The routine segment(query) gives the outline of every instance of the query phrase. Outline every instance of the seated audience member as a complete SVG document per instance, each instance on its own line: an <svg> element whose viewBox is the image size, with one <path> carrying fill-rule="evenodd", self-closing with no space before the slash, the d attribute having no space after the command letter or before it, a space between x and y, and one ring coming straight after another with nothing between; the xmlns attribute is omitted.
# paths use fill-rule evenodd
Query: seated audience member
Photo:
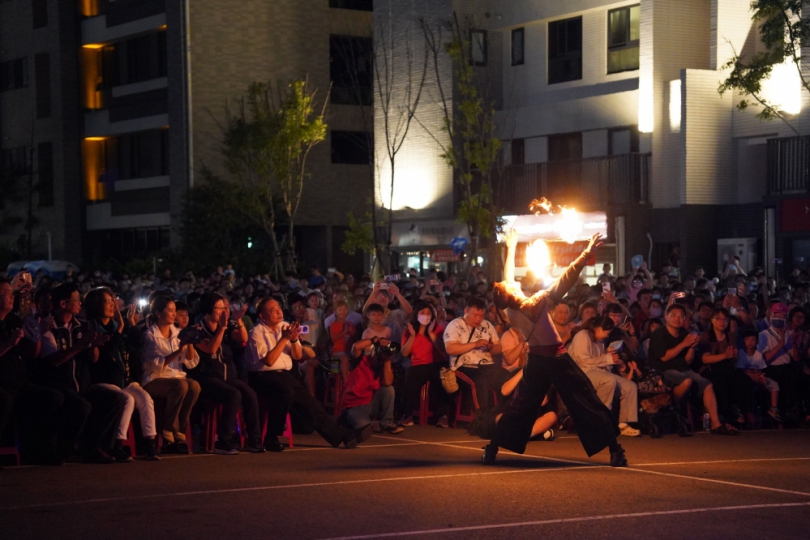
<svg viewBox="0 0 810 540"><path fill-rule="evenodd" d="M628 424L638 422L638 407L637 388L635 383L610 372L613 366L621 363L618 352L614 351L606 353L603 342L610 334L614 327L613 320L608 316L600 316L590 319L584 328L577 332L567 350L568 353L590 380L599 398L611 410L616 391L620 391L619 430L622 435L635 437L640 435L640 431Z"/></svg>
<svg viewBox="0 0 810 540"><path fill-rule="evenodd" d="M146 457L150 460L157 460L155 416L153 399L138 383L130 380L128 361L130 350L138 346L141 340L140 331L134 327L126 327L112 291L105 286L88 291L84 303L88 326L91 330L108 337L108 341L93 350L89 367L91 382L114 392L120 392L126 400L126 405L119 424L112 456L121 463L132 459L122 445L127 440L130 421L137 406L143 436L146 442Z"/></svg>
<svg viewBox="0 0 810 540"><path fill-rule="evenodd" d="M446 350L450 358L450 367L473 382L477 400L476 407L485 410L490 408L490 390L494 391L499 400L501 399L500 390L503 384L509 377L509 371L493 363L492 355L501 353L501 344L494 327L485 318L486 303L482 298L471 296L467 301L463 317L451 321L445 329L443 338Z"/></svg>
<svg viewBox="0 0 810 540"><path fill-rule="evenodd" d="M105 343L110 338L93 332L78 318L82 305L78 288L73 284L63 284L54 288L51 293L54 316L54 326L41 337L42 343L37 369L39 382L62 393L66 404L73 411L69 417L77 423L63 426L67 437L65 451L69 452L72 443L71 438L79 435L77 442L86 462L99 463L112 463L116 460L109 455L128 399L119 393L92 383L88 369L93 349Z"/></svg>
<svg viewBox="0 0 810 540"><path fill-rule="evenodd" d="M718 409L725 420L739 424L745 423L737 405L746 406L750 400L750 392L737 393L736 389L740 387L737 377L741 376L736 367L737 356L736 337L729 332L730 313L724 308L713 308L709 328L700 335L696 354L703 366L700 373L711 382L717 399Z"/></svg>
<svg viewBox="0 0 810 540"><path fill-rule="evenodd" d="M222 411L217 426L217 440L214 446L214 453L230 456L239 452L238 445L234 444L237 414L241 405L247 430L247 441L243 450L255 453L261 453L265 450L262 444L257 397L255 391L246 383L239 379L233 360L233 345L240 346L248 340L248 335L241 318L247 310L246 306L229 319L229 307L224 297L217 293L207 293L200 299L199 308L203 318L195 327L200 332L202 339L194 346L200 358L199 366L189 374L200 382L202 399L208 399L222 406Z"/></svg>
<svg viewBox="0 0 810 540"><path fill-rule="evenodd" d="M663 321L659 318L650 318L642 326L641 336L642 340L637 357L640 369L645 372L648 366L648 358L650 341L650 337L654 331L663 326Z"/></svg>
<svg viewBox="0 0 810 540"><path fill-rule="evenodd" d="M314 343L313 338L317 338L317 324L314 320L312 325L307 319L309 312L306 306L306 298L294 293L288 296L288 306L293 321L297 322L302 331L300 336ZM298 364L308 390L312 396L316 395L316 385L315 376L317 368L319 364L318 358L314 356L311 358L304 358ZM307 330L307 334L302 333L305 327Z"/></svg>
<svg viewBox="0 0 810 540"><path fill-rule="evenodd" d="M259 322L250 333L246 361L251 386L257 393L270 402L265 447L272 451L284 450L277 437L283 433L287 414L294 407L296 415L303 415L310 426L335 448L342 444L347 448L352 448L367 440L373 431L370 425L358 430L350 430L340 426L337 422L306 389L292 371L294 361L299 362L303 356L298 323L287 324L283 319L283 310L277 301L269 297L260 299L257 308Z"/></svg>
<svg viewBox="0 0 810 540"><path fill-rule="evenodd" d="M547 395L543 400L531 428L531 434L530 438L538 438L542 435L542 440L549 441L554 440L555 435L553 427L557 422L558 416L549 405L549 399ZM525 395L528 390L528 388L523 380L524 369L520 368L514 373L510 379L505 382L500 391L509 401L506 406L507 410L510 406L517 406L521 400L525 399ZM504 413L500 413L495 416L495 423L496 425Z"/></svg>
<svg viewBox="0 0 810 540"><path fill-rule="evenodd" d="M359 363L350 373L344 387L343 400L343 409L340 422L353 430L362 429L371 424L372 420L379 420L381 430L391 434L399 434L405 430L394 422L394 409L395 391L393 386L394 376L391 364L392 353L389 349L390 340L376 336L361 339L361 343L369 342L368 347L363 347L363 353ZM378 314L378 319L382 318L382 310ZM364 332L369 332L369 328Z"/></svg>
<svg viewBox="0 0 810 540"><path fill-rule="evenodd" d="M23 321L13 313L14 291L11 283L5 278L0 278L0 437L15 417L18 429L22 462L40 465L59 465L63 462L56 450L56 436L60 425L82 426L84 415L77 419L69 418L73 411L63 405L63 397L57 390L28 382L27 369L39 345L39 336L49 331L53 319L45 317L35 323L35 340L24 339Z"/></svg>
<svg viewBox="0 0 810 540"><path fill-rule="evenodd" d="M161 454L188 454L188 444L186 435L190 414L201 392L199 382L187 378L185 369L194 369L199 363L199 357L189 338L184 336L186 340L180 340L180 327L176 326L176 304L170 296L160 295L151 302L150 313L153 323L143 335L144 344L142 354L142 387L155 400L165 400L161 422L161 434L163 441Z"/></svg>
<svg viewBox="0 0 810 540"><path fill-rule="evenodd" d="M406 374L404 387L405 401L405 413L400 423L406 427L413 425L412 413L419 409L421 390L425 383L431 382L429 402L433 407L437 419L436 426L444 428L449 426L448 414L451 398L444 390L439 380L439 374L446 358L441 352L441 340L436 340L441 328L436 309L431 303L423 300L416 303L411 319L405 332L402 337L401 350L402 356L410 358L410 366Z"/></svg>
<svg viewBox="0 0 810 540"><path fill-rule="evenodd" d="M608 344L620 341L622 346L619 352L619 356L625 366L618 365L620 368L619 373L629 380L641 376L641 371L636 361L640 346L635 329L626 316L626 314L620 304L616 303L610 303L605 307L604 314L610 317L614 324L614 327L606 341Z"/></svg>
<svg viewBox="0 0 810 540"><path fill-rule="evenodd" d="M676 400L680 400L690 392L694 386L696 395L701 398L705 408L710 417L711 433L721 435L736 435L739 431L729 424L721 423L717 408L717 401L710 381L693 371L690 367L695 358L695 351L700 336L688 332L684 327L686 309L681 304L672 304L667 309L665 326L657 329L650 338L649 359L649 366L661 374L664 384L673 389L673 394Z"/></svg>
<svg viewBox="0 0 810 540"><path fill-rule="evenodd" d="M185 302L179 301L175 303L176 316L174 324L181 330L185 329L189 325L190 319L189 310L189 306Z"/></svg>
<svg viewBox="0 0 810 540"><path fill-rule="evenodd" d="M778 406L779 384L766 376L767 365L761 352L757 350L759 336L755 330L746 330L743 336L744 348L739 350L736 367L747 376L743 379L748 381L748 385L743 385L743 389L750 394L755 386L765 389L769 393L770 407L767 413L776 421L781 423L781 417Z"/></svg>

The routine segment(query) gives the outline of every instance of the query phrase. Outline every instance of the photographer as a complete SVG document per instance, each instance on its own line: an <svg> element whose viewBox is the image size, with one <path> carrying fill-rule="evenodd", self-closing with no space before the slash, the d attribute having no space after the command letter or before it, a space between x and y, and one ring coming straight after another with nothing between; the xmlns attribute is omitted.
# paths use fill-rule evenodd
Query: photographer
<svg viewBox="0 0 810 540"><path fill-rule="evenodd" d="M249 334L246 362L251 387L270 402L264 446L271 451L282 452L283 448L277 437L283 433L287 414L294 407L296 414L305 416L308 424L335 448L342 444L347 448L352 448L368 439L372 431L371 425L359 430L348 430L338 424L332 416L328 415L321 405L292 372L293 361L301 361L303 353L299 337L300 328L297 322L290 324L283 321L283 310L277 301L269 297L264 297L257 303L259 322Z"/></svg>
<svg viewBox="0 0 810 540"><path fill-rule="evenodd" d="M380 419L380 429L390 434L397 434L405 431L393 421L395 392L393 385L394 376L391 364L392 356L399 351L399 345L379 336L369 336L365 335L354 350L360 349L365 351L359 363L349 374L344 386L343 403L344 408L339 421L351 429L361 429L370 425L373 419ZM381 311L376 313L378 320L382 315ZM370 332L371 327L364 332Z"/></svg>

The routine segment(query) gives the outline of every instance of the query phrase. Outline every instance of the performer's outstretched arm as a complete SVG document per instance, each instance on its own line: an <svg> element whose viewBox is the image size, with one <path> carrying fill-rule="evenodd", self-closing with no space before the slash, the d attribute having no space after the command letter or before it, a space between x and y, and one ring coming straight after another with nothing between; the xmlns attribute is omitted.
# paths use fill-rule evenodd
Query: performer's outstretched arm
<svg viewBox="0 0 810 540"><path fill-rule="evenodd" d="M518 242L518 235L514 228L506 232L506 257L504 267L504 281L508 284L515 282L515 260L516 246Z"/></svg>
<svg viewBox="0 0 810 540"><path fill-rule="evenodd" d="M578 258L567 267L563 274L554 281L547 289L540 291L531 297L522 302L520 307L523 312L531 317L535 315L536 307L544 300L548 298L555 302L560 302L565 295L575 284L581 272L586 265L587 261L595 250L603 244L602 234L596 233L590 240L588 247L582 252Z"/></svg>

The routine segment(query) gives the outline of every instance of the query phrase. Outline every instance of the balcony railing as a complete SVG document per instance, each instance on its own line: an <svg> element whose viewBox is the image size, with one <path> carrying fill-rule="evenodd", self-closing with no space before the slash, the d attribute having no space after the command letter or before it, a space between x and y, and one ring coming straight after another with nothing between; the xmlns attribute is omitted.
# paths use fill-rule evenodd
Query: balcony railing
<svg viewBox="0 0 810 540"><path fill-rule="evenodd" d="M810 137L806 136L802 137L793 137L768 139L767 144L767 171L768 193L773 194L793 193L810 191Z"/></svg>
<svg viewBox="0 0 810 540"><path fill-rule="evenodd" d="M546 197L555 204L571 205L581 208L641 204L647 202L651 155L634 153L600 158L508 166L500 180L495 180L497 203L508 213L526 213L529 202L535 198Z"/></svg>

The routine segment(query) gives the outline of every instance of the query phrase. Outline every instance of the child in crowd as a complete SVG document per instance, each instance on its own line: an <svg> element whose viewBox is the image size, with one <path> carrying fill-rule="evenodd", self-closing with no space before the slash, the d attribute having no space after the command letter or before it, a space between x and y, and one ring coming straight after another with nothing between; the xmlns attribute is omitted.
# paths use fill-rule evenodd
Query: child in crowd
<svg viewBox="0 0 810 540"><path fill-rule="evenodd" d="M765 376L765 372L767 365L761 352L757 350L758 338L758 333L754 330L749 330L744 333L744 349L739 350L737 364L737 368L742 369L747 376L756 384L766 389L770 395L770 408L768 413L776 422L781 422L780 413L778 407L778 403L779 385L773 380Z"/></svg>
<svg viewBox="0 0 810 540"><path fill-rule="evenodd" d="M188 305L184 302L179 301L175 303L176 308L176 312L175 325L182 330L188 326L190 320L189 313L189 309Z"/></svg>
<svg viewBox="0 0 810 540"><path fill-rule="evenodd" d="M332 357L339 359L341 376L344 382L348 379L350 368L350 361L349 354L357 335L357 328L348 320L349 308L345 300L340 299L334 303L336 320L329 326L329 330L332 346Z"/></svg>

